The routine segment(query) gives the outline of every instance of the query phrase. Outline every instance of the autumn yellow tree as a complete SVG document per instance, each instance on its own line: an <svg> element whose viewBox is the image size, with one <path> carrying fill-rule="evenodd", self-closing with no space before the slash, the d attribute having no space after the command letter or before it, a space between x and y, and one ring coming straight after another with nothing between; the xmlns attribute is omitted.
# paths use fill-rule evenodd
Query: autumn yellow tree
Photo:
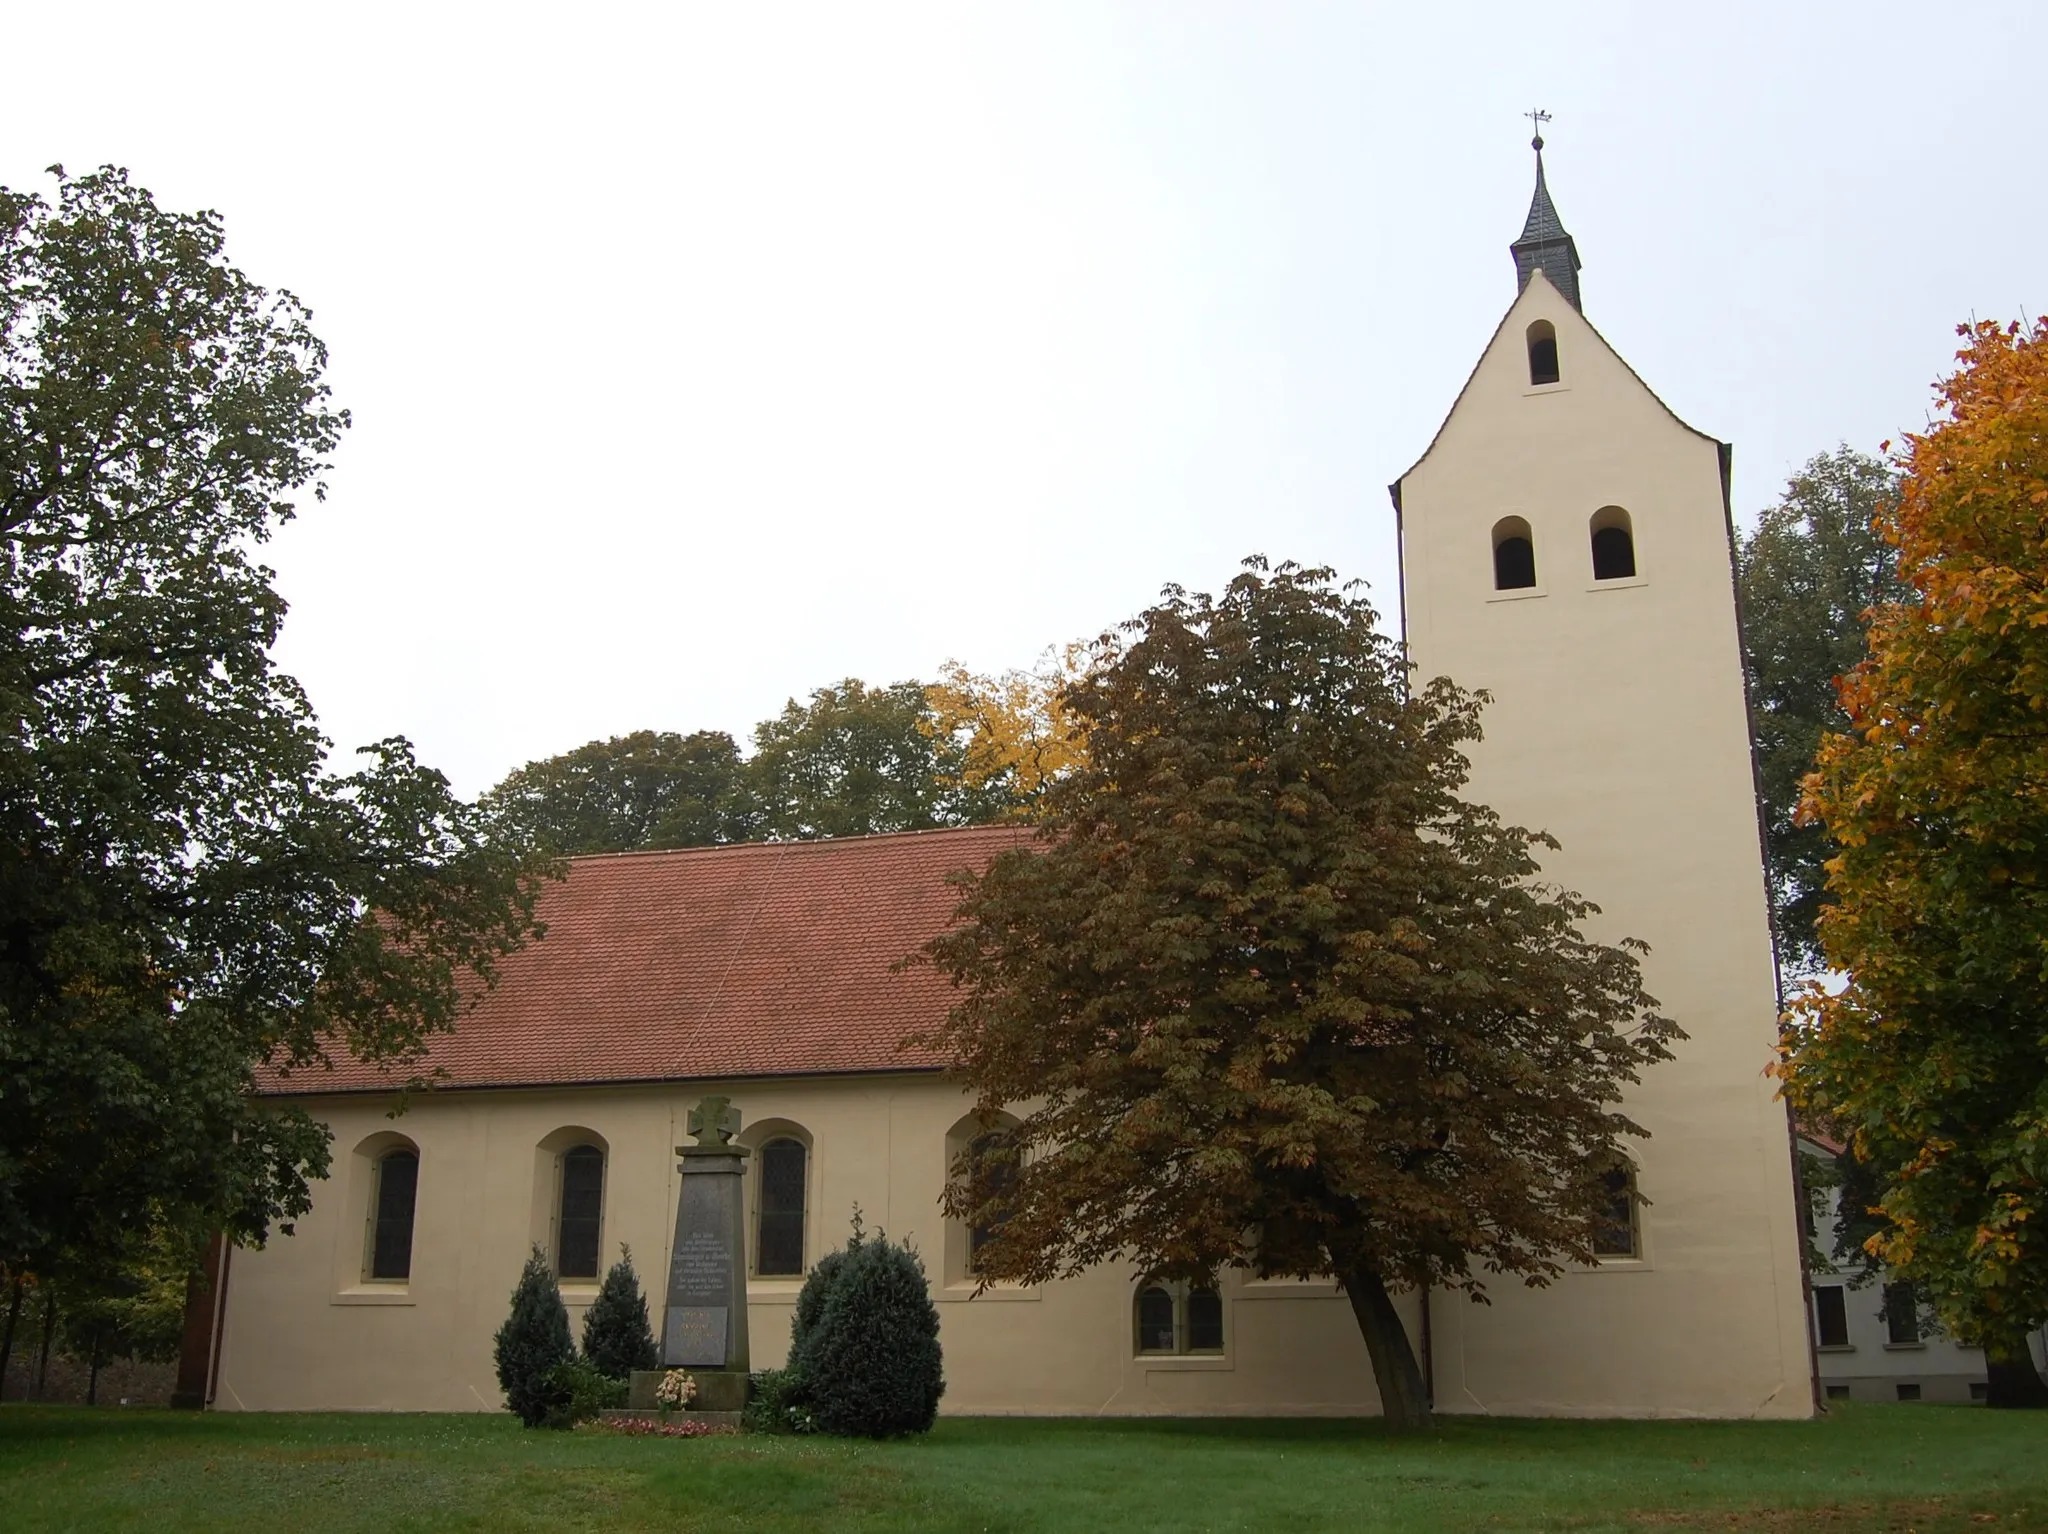
<svg viewBox="0 0 2048 1534"><path fill-rule="evenodd" d="M1959 1337L1987 1348L1994 1398L2013 1403L2045 1394L2027 1355L2027 1333L2048 1318L2048 319L2028 325L1962 327L1961 367L1939 387L1937 420L1902 446L1902 495L1877 516L1910 594L1873 615L1869 657L1838 684L1850 731L1823 740L1802 811L1824 827L1833 846L1819 936L1828 965L1848 977L1837 993L1811 985L1788 1013L1780 1071L1795 1109L1846 1134L1880 1188L1870 1255L1925 1295Z"/></svg>
<svg viewBox="0 0 2048 1534"><path fill-rule="evenodd" d="M962 787L977 794L999 793L1008 799L1018 814L1029 814L1050 784L1071 772L1086 759L1085 736L1077 727L1066 700L1069 691L1101 657L1101 647L1077 642L1047 650L1032 669L989 674L971 672L957 660L945 663L939 680L926 688L931 730L956 746Z"/></svg>

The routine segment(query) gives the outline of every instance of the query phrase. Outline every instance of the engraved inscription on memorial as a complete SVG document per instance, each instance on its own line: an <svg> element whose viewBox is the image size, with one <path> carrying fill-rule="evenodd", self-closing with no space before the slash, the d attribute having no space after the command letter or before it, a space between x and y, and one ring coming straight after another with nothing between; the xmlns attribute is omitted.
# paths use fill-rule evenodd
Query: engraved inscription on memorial
<svg viewBox="0 0 2048 1534"><path fill-rule="evenodd" d="M671 1304L684 1305L729 1299L734 1264L729 1244L718 1231L692 1230L684 1233L675 1244L669 1294Z"/></svg>
<svg viewBox="0 0 2048 1534"><path fill-rule="evenodd" d="M669 1333L666 1363L672 1366L722 1367L726 1362L728 1308L724 1306L674 1307L669 1313Z"/></svg>

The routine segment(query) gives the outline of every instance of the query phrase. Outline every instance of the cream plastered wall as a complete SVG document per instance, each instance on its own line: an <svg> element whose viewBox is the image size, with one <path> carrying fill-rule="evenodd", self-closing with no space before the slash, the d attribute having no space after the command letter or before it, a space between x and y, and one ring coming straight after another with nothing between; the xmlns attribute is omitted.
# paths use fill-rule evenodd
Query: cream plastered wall
<svg viewBox="0 0 2048 1534"><path fill-rule="evenodd" d="M1539 273L1511 309L1428 453L1398 486L1406 634L1420 674L1491 692L1468 792L1513 822L1553 833L1562 850L1541 854L1545 875L1598 903L1593 936L1647 941L1646 985L1690 1036L1631 1093L1626 1107L1653 1135L1635 1149L1642 1194L1642 1257L1573 1273L1545 1292L1496 1283L1490 1308L1436 1301L1436 1400L1449 1411L1808 1416L1812 1410L1812 1374L1786 1114L1763 1070L1772 1058L1776 997L1742 678L1720 445L1680 423ZM1590 552L1593 519L1618 506L1633 525L1637 576L1595 583ZM1493 533L1503 518L1523 518L1534 537L1536 588L1494 590ZM1560 379L1532 385L1526 335L1539 320L1555 327Z"/></svg>
<svg viewBox="0 0 2048 1534"><path fill-rule="evenodd" d="M589 1139L607 1150L602 1242L607 1264L623 1241L632 1247L657 1331L676 1201L676 1155L689 1109L707 1092L727 1093L743 1115L742 1143L794 1132L810 1144L805 1261L844 1241L857 1203L868 1227L914 1243L926 1260L940 1314L947 1386L941 1409L952 1414L1360 1414L1379 1410L1368 1359L1347 1303L1332 1285L1224 1279L1225 1343L1221 1357L1137 1357L1133 1340L1134 1269L1110 1266L1046 1287L974 1292L965 1270L965 1235L937 1210L950 1150L974 1130L959 1089L931 1075L908 1075L519 1091L450 1091L420 1095L394 1120L388 1099L334 1096L304 1101L334 1132L334 1167L296 1231L231 1261L216 1406L226 1409L501 1410L491 1347L530 1244L552 1239L553 1157ZM403 1140L420 1154L411 1275L403 1284L364 1281L373 1156ZM751 1279L748 1293L754 1368L782 1363L799 1279ZM564 1288L577 1336L595 1286Z"/></svg>

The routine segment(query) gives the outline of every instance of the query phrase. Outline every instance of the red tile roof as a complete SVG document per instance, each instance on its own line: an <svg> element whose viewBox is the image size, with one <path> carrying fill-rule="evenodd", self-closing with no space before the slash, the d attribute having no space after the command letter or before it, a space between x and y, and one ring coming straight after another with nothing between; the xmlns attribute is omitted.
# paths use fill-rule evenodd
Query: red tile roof
<svg viewBox="0 0 2048 1534"><path fill-rule="evenodd" d="M421 1066L383 1070L349 1059L264 1080L263 1090L274 1095L389 1089L419 1069L452 1086L515 1086L900 1070L941 1066L933 1052L899 1049L904 1033L941 1020L955 995L948 980L926 967L893 974L890 967L944 928L960 896L945 877L957 868L976 868L1029 835L1016 827L980 827L825 841L772 843L573 858L566 880L546 887L537 906L547 935L504 961L498 985L453 1033L435 1037Z"/></svg>

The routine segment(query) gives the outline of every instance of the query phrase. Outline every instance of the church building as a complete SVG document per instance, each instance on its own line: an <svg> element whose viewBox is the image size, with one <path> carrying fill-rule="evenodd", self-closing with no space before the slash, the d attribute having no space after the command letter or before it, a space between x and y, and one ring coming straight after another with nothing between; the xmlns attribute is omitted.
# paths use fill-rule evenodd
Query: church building
<svg viewBox="0 0 2048 1534"><path fill-rule="evenodd" d="M940 1060L900 1042L951 1005L942 976L893 966L943 927L957 898L945 876L986 862L1025 833L998 827L579 858L540 901L547 936L504 962L500 986L427 1056L440 1081L393 1117L394 1080L352 1061L271 1083L332 1129L334 1166L293 1231L223 1263L201 1365L206 1400L219 1409L501 1410L491 1343L531 1246L549 1254L577 1329L606 1265L629 1246L659 1315L688 1110L708 1094L730 1098L747 1149L745 1306L755 1369L780 1364L804 1272L846 1236L852 1212L923 1253L941 1319L948 1414L1347 1415L1379 1410L1370 1364L1347 1301L1334 1284L1220 1274L1213 1287L1159 1283L1117 1264L1048 1286L975 1289L974 1234L939 1211L948 1162L980 1128ZM1626 1110L1648 1130L1596 1262L1536 1291L1494 1279L1488 1305L1412 1292L1399 1300L1441 1412L1802 1418L1814 1410L1814 1375L1788 1119L1769 1078L1778 1006L1734 590L1728 447L1677 419L1583 315L1579 256L1545 185L1539 137L1535 196L1514 254L1515 297L1426 453L1390 487L1399 527L1404 632L1420 673L1491 693L1468 792L1509 820L1557 837L1543 874L1597 903L1592 936L1646 940L1645 985L1688 1035L1630 1094Z"/></svg>

